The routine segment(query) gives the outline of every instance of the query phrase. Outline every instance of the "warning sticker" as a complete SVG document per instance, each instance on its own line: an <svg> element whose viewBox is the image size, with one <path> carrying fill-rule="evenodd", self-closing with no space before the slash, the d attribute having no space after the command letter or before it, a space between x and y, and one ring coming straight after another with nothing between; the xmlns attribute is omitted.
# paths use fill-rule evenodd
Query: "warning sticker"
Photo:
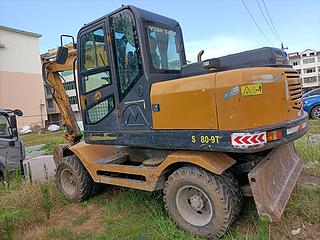
<svg viewBox="0 0 320 240"><path fill-rule="evenodd" d="M241 86L241 92L242 96L248 96L261 95L262 93L262 84L248 84L250 85L245 85Z"/></svg>

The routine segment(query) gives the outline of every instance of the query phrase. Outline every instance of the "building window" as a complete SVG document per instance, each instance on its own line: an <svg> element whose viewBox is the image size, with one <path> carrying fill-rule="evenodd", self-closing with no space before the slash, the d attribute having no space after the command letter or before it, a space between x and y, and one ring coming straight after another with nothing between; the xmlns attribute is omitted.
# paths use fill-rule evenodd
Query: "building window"
<svg viewBox="0 0 320 240"><path fill-rule="evenodd" d="M291 61L291 65L294 66L300 65L300 61L298 60L294 61Z"/></svg>
<svg viewBox="0 0 320 240"><path fill-rule="evenodd" d="M70 96L69 99L70 104L73 105L78 103L77 98L76 96Z"/></svg>
<svg viewBox="0 0 320 240"><path fill-rule="evenodd" d="M315 76L311 77L308 77L304 78L304 83L313 83L317 81L317 77Z"/></svg>
<svg viewBox="0 0 320 240"><path fill-rule="evenodd" d="M49 99L48 98L47 103L48 108L53 108L53 106L54 108L53 99Z"/></svg>
<svg viewBox="0 0 320 240"><path fill-rule="evenodd" d="M297 73L300 74L301 74L301 69L296 69Z"/></svg>
<svg viewBox="0 0 320 240"><path fill-rule="evenodd" d="M306 57L308 55L306 54L302 54L303 57Z"/></svg>
<svg viewBox="0 0 320 240"><path fill-rule="evenodd" d="M49 86L45 86L46 92L47 95L51 95L51 87Z"/></svg>
<svg viewBox="0 0 320 240"><path fill-rule="evenodd" d="M74 81L69 81L71 82L64 82L63 84L66 91L69 90L75 89L75 86Z"/></svg>
<svg viewBox="0 0 320 240"><path fill-rule="evenodd" d="M304 73L311 73L316 72L316 68L314 67L310 68L303 69Z"/></svg>
<svg viewBox="0 0 320 240"><path fill-rule="evenodd" d="M307 59L303 59L303 64L315 63L315 58L305 58Z"/></svg>
<svg viewBox="0 0 320 240"><path fill-rule="evenodd" d="M310 56L314 56L316 54L314 53L310 53Z"/></svg>

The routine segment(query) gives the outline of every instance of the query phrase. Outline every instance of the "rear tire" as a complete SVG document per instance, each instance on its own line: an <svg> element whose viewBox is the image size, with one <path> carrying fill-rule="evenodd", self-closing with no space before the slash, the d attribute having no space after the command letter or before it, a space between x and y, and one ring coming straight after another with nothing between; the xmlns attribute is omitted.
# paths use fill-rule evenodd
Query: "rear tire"
<svg viewBox="0 0 320 240"><path fill-rule="evenodd" d="M211 173L197 167L184 167L177 170L171 174L166 182L164 190L164 195L165 207L169 215L180 228L194 235L211 239L216 239L224 235L232 223L238 216L241 210L242 196L237 182L231 173L225 172L220 176Z"/></svg>
<svg viewBox="0 0 320 240"><path fill-rule="evenodd" d="M94 188L93 189L94 183L91 177L88 172L84 167L80 160L74 155L63 158L59 163L57 167L55 178L57 186L60 192L62 192L67 199L73 202L80 202L92 196Z"/></svg>
<svg viewBox="0 0 320 240"><path fill-rule="evenodd" d="M314 119L320 120L320 105L316 105L318 106L313 107L310 113L311 118Z"/></svg>

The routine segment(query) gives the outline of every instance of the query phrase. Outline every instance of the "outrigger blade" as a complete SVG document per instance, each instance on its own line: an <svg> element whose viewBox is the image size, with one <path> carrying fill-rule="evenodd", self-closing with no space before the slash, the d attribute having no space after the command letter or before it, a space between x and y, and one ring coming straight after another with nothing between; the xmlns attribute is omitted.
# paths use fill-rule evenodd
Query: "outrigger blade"
<svg viewBox="0 0 320 240"><path fill-rule="evenodd" d="M271 222L279 221L303 167L304 161L300 159L295 150L293 143L288 143L272 150L248 175L249 180L256 206L259 216L267 216Z"/></svg>

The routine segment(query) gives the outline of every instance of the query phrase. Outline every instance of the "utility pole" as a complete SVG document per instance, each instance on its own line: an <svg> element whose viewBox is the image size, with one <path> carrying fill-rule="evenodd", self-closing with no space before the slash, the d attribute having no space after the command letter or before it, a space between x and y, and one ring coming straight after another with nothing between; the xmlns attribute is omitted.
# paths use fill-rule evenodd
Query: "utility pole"
<svg viewBox="0 0 320 240"><path fill-rule="evenodd" d="M45 107L45 104L41 103L41 100L40 102L40 108L41 120L42 128L46 128L45 127L43 116L43 107Z"/></svg>
<svg viewBox="0 0 320 240"><path fill-rule="evenodd" d="M283 51L288 49L288 47L286 45L285 47L282 41L281 46L281 48Z"/></svg>

